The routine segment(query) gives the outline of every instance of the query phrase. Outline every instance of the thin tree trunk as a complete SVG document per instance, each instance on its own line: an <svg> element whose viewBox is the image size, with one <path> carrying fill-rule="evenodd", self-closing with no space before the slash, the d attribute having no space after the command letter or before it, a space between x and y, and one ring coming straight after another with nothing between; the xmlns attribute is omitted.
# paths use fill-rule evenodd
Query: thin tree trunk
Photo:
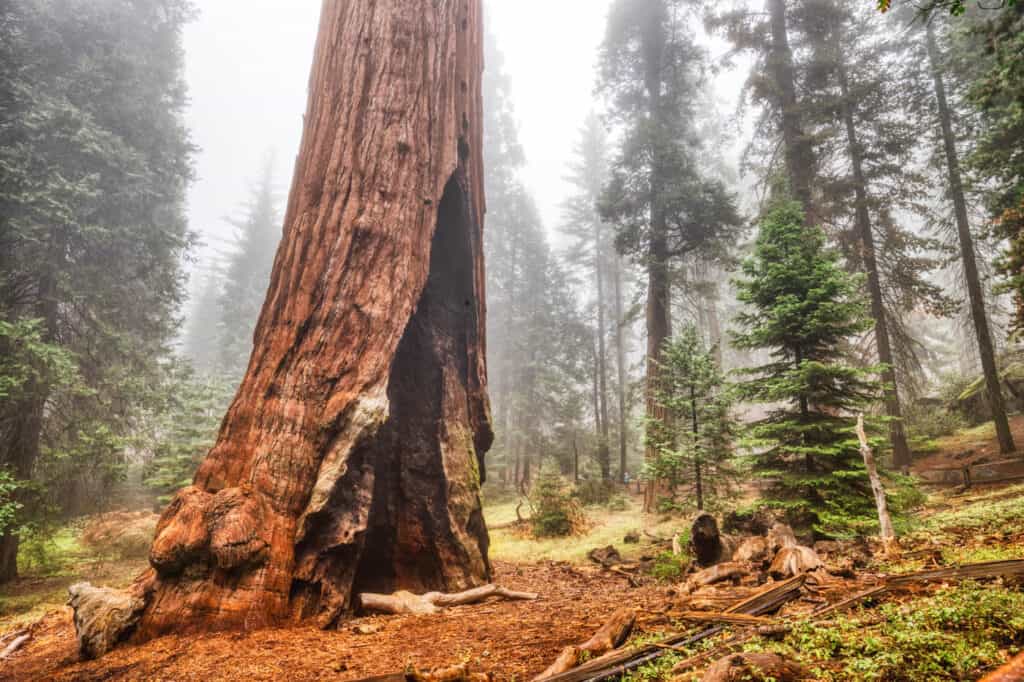
<svg viewBox="0 0 1024 682"><path fill-rule="evenodd" d="M619 412L619 481L624 484L627 464L627 440L628 436L626 394L626 355L624 333L624 318L622 284L622 267L621 258L616 255L614 259L614 285L616 329L615 339L616 350L618 406Z"/></svg>
<svg viewBox="0 0 1024 682"><path fill-rule="evenodd" d="M26 398L12 410L15 415L1 459L10 469L16 479L23 482L31 481L40 454L46 404L49 397L50 387L32 377L22 389ZM49 344L55 343L59 338L58 316L59 312L57 274L64 268L67 245L67 231L61 227L55 227L50 231L49 262L44 264L38 286L38 296L34 312L42 322L43 328L42 341ZM21 540L15 528L10 528L0 535L0 585L18 577L17 559Z"/></svg>
<svg viewBox="0 0 1024 682"><path fill-rule="evenodd" d="M884 392L886 410L889 417L890 438L893 449L893 463L897 468L904 469L910 466L911 457L904 429L901 405L878 267L873 233L869 211L866 183L863 171L862 151L857 136L846 68L840 55L837 60L841 100L841 109L847 135L847 146L852 166L856 199L856 222L862 249L862 257L871 303L872 316L875 322L875 336L879 361L885 366L880 376L885 385ZM842 43L837 33L837 46Z"/></svg>
<svg viewBox="0 0 1024 682"><path fill-rule="evenodd" d="M135 637L141 639L172 631L261 625L292 617L314 617L326 627L350 609L355 591L459 591L488 582L487 535L479 498L484 456L492 441L486 392L482 239L483 203L481 124L482 25L479 0L378 0L373 3L325 0L311 77L309 106L280 246L248 369L214 446L196 474L194 485L179 492L160 519L150 556L152 571L138 586L147 603Z"/></svg>
<svg viewBox="0 0 1024 682"><path fill-rule="evenodd" d="M985 306L984 295L978 271L959 164L959 159L952 127L952 118L947 99L941 63L931 22L926 22L926 39L946 157L950 193L952 197L964 271L980 357L1001 453L1012 453L1015 448L1006 413Z"/></svg>
<svg viewBox="0 0 1024 682"><path fill-rule="evenodd" d="M694 452L695 489L698 511L704 511L704 501L703 480L701 462L698 453ZM692 430L694 437L694 443L696 444L699 431L699 423L695 388L691 383L690 391L692 422Z"/></svg>
<svg viewBox="0 0 1024 682"><path fill-rule="evenodd" d="M802 118L796 93L793 59L789 42L785 0L768 0L772 46L769 61L769 70L776 86L781 118L785 162L792 195L803 204L808 224L813 223L816 215L812 199L811 185L814 174L814 156L810 141L803 131Z"/></svg>
<svg viewBox="0 0 1024 682"><path fill-rule="evenodd" d="M605 311L605 264L601 221L597 219L595 239L595 270L597 290L597 337L598 345L597 352L598 392L600 417L599 442L599 459L603 481L611 481L611 471L607 393L607 363Z"/></svg>

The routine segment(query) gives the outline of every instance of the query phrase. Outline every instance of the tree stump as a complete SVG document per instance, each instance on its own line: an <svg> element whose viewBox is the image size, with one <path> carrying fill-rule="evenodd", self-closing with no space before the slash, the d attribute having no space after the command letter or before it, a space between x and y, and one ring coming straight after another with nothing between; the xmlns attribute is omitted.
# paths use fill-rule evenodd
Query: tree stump
<svg viewBox="0 0 1024 682"><path fill-rule="evenodd" d="M482 30L480 0L325 0L310 80L308 109L280 244L247 371L214 445L189 487L178 493L161 517L149 559L153 569L136 585L146 604L136 635L140 640L171 631L260 626L292 618L316 617L326 627L351 608L356 591L460 591L488 582L487 536L478 492L484 476L483 457L492 442L484 360L483 198L481 120Z"/></svg>

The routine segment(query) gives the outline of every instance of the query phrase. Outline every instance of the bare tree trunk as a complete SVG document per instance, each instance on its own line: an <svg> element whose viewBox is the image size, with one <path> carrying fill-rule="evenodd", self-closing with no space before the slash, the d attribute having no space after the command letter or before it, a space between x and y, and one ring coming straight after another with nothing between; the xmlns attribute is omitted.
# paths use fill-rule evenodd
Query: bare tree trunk
<svg viewBox="0 0 1024 682"><path fill-rule="evenodd" d="M814 175L814 156L810 141L803 131L802 118L797 98L792 53L788 38L786 11L784 0L768 0L772 41L769 68L776 86L781 118L785 162L793 196L802 203L809 223L814 222L816 214L812 200L811 186Z"/></svg>
<svg viewBox="0 0 1024 682"><path fill-rule="evenodd" d="M595 239L595 269L597 289L597 337L598 345L597 352L598 392L600 417L599 440L599 460L603 481L611 481L611 467L608 416L607 391L607 363L605 309L605 263L603 243L602 222L597 219Z"/></svg>
<svg viewBox="0 0 1024 682"><path fill-rule="evenodd" d="M355 591L459 591L488 582L487 536L478 495L484 456L492 441L484 364L483 205L481 123L482 26L479 0L379 0L373 3L325 0L311 77L309 105L280 247L246 375L213 447L196 474L194 485L179 492L162 516L150 556L153 571L138 585L147 600L137 637L193 628L253 627L291 617L316 617L326 627L351 608Z"/></svg>
<svg viewBox="0 0 1024 682"><path fill-rule="evenodd" d="M856 430L860 445L861 452L869 478L876 505L880 526L880 536L888 549L895 541L895 533L887 506L886 495L877 470L873 453L868 442L864 427L863 415L859 415Z"/></svg>
<svg viewBox="0 0 1024 682"><path fill-rule="evenodd" d="M616 255L614 261L614 284L616 331L615 339L616 347L617 381L619 420L619 481L624 484L627 464L627 440L628 436L626 394L626 355L624 333L624 313L622 283L622 265L621 258Z"/></svg>
<svg viewBox="0 0 1024 682"><path fill-rule="evenodd" d="M842 55L838 55L837 61L841 100L841 109L847 135L847 146L853 171L856 200L856 222L861 243L863 267L866 273L872 313L875 323L875 337L879 361L885 366L880 376L883 382L886 411L889 417L890 438L893 449L893 461L895 468L906 469L911 463L911 456L904 429L901 404L878 267L874 239L868 205L866 182L863 171L862 149L859 143L855 123L847 73ZM841 42L836 35L837 48Z"/></svg>
<svg viewBox="0 0 1024 682"><path fill-rule="evenodd" d="M953 200L964 271L981 362L1001 453L1012 453L1015 448L1006 413L985 306L984 295L978 271L972 236L969 223L955 139L952 128L952 118L947 99L941 63L931 22L926 22L926 38L946 156L950 195Z"/></svg>

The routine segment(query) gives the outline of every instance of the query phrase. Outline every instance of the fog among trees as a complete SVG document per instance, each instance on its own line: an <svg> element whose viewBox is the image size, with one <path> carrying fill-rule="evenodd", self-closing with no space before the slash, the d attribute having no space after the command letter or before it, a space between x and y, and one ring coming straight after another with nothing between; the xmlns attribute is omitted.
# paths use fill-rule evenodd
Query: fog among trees
<svg viewBox="0 0 1024 682"><path fill-rule="evenodd" d="M948 527L927 526L948 486L1003 485L1019 475L1024 403L1024 6L1016 2L793 0L360 1L10 0L0 4L0 589L16 597L28 579L92 575L97 543L134 527L143 538L118 585L129 595L103 637L83 614L111 605L79 585L71 588L79 650L85 658L180 631L244 629L308 620L333 629L368 611L425 614L493 596L530 601L541 577L483 594L472 590L571 555L632 589L674 579L692 611L727 612L728 604L688 597L725 579L754 595L773 579L896 571L900 541L910 556L952 566ZM623 647L634 622L617 611L598 634L536 678L549 679ZM993 657L941 678L970 679L1002 662ZM1013 654L1024 640L1020 625L998 647ZM1017 561L1014 549L1002 545L986 558ZM515 675L543 670L532 658Z"/></svg>

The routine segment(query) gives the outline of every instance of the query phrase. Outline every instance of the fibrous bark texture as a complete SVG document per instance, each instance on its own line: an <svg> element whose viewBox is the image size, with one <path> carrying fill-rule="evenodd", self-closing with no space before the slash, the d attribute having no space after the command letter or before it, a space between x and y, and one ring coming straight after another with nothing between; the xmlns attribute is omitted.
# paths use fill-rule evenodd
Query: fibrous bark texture
<svg viewBox="0 0 1024 682"><path fill-rule="evenodd" d="M183 628L251 627L293 618L317 617L325 627L351 608L356 591L459 591L488 582L487 536L479 501L484 455L492 440L486 390L482 245L483 201L481 131L482 26L479 0L325 0L312 71L309 104L280 246L246 374L214 445L190 486L178 494L161 517L150 558L153 571L138 584L147 604L137 631L140 639Z"/></svg>

